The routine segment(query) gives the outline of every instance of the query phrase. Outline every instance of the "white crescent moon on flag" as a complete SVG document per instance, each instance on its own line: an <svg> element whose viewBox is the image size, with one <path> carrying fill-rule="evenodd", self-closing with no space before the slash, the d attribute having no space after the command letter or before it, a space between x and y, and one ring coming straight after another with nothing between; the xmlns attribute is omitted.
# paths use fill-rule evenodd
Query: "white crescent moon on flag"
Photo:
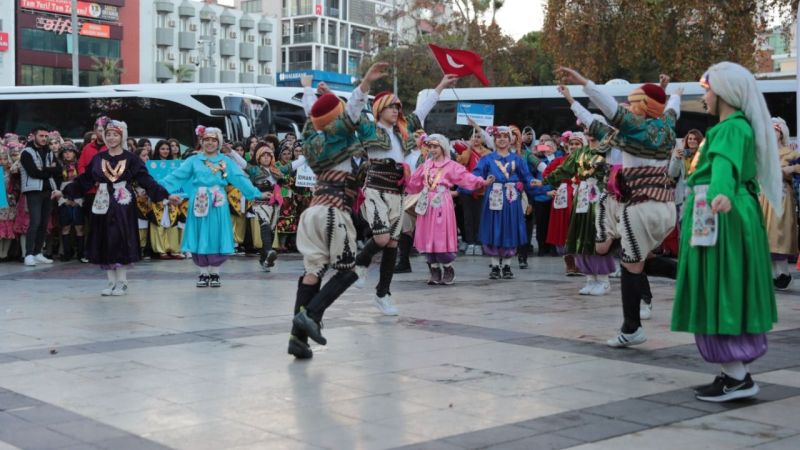
<svg viewBox="0 0 800 450"><path fill-rule="evenodd" d="M463 64L459 64L454 61L451 55L447 54L446 57L448 64L452 67L457 69L465 66Z"/></svg>

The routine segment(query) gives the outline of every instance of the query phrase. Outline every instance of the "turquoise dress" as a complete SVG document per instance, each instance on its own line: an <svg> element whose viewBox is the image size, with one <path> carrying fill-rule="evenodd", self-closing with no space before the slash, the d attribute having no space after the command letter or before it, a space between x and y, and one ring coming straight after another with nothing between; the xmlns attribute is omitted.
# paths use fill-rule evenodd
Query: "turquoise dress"
<svg viewBox="0 0 800 450"><path fill-rule="evenodd" d="M252 200L260 197L261 193L250 181L249 177L237 166L233 160L221 154L209 158L206 154L201 153L192 156L183 162L179 168L160 182L171 194L184 193L189 197L188 213L181 246L181 251L204 255L228 255L234 253L234 243L231 218L225 187L229 184L240 190L246 199ZM207 214L199 218L195 208L195 202L202 187L208 194ZM219 166L224 161L227 176L223 177L221 171L213 172L206 162ZM222 195L214 195L215 191Z"/></svg>

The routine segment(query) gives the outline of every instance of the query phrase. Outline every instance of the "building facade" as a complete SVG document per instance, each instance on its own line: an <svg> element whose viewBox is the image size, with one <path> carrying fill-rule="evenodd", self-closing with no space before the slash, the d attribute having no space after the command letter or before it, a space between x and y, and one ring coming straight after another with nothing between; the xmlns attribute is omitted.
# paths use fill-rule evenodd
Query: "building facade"
<svg viewBox="0 0 800 450"><path fill-rule="evenodd" d="M0 4L0 86L12 86L16 84L15 43L15 39L14 2L4 2Z"/></svg>
<svg viewBox="0 0 800 450"><path fill-rule="evenodd" d="M2 15L4 22L8 20L13 31L9 35L9 47L15 46L9 59L14 59L14 85L35 85L72 84L72 49L71 4L70 0L18 0L0 2L4 5L10 4L15 9L11 15ZM92 0L92 3L78 2L79 32L79 80L81 85L93 85L125 81L121 77L130 64L134 68L140 58L135 46L129 48L122 45L123 33L127 39L138 40L139 29L136 18L129 16L133 9L133 16L137 16L135 8L125 8L126 0ZM4 54L3 69L7 65ZM135 0L127 0L135 5Z"/></svg>
<svg viewBox="0 0 800 450"><path fill-rule="evenodd" d="M183 82L257 83L274 84L278 65L277 19L263 14L253 14L222 5L235 3L223 1L214 4L183 0L140 0L140 11L143 29L150 29L151 33L142 33L139 41L142 55L139 70L141 83L178 81Z"/></svg>

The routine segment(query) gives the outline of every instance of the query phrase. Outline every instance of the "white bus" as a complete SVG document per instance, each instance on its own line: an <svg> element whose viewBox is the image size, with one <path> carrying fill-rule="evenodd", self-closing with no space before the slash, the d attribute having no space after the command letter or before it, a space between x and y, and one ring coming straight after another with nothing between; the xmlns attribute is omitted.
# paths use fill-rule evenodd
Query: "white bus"
<svg viewBox="0 0 800 450"><path fill-rule="evenodd" d="M456 106L458 102L492 104L495 108L494 124L514 124L522 127L531 125L538 135L555 131L573 130L577 128L574 116L567 103L557 91L555 86L528 86L524 87L501 87L450 89L443 91L439 101L426 119L425 128L430 132L443 133L451 137L467 137L469 133L468 127L456 124ZM706 114L702 102L703 89L697 82L687 83L670 83L668 93L680 87L684 88L680 118L677 124L677 134L682 138L692 127L704 131L718 120ZM764 95L772 116L781 116L789 125L792 136L796 136L796 80L761 80L756 82ZM626 101L628 93L637 85L624 82L612 82L601 87L621 102ZM585 95L580 86L569 86L572 94L577 100L594 112L598 111Z"/></svg>
<svg viewBox="0 0 800 450"><path fill-rule="evenodd" d="M269 119L269 109L265 100L260 97L221 90L197 89L196 87L173 84L169 85L128 85L85 87L61 86L12 87L0 89L0 131L26 135L33 126L41 125L61 132L62 136L80 139L84 133L91 130L95 119L102 115L127 122L131 136L154 138L177 138L183 145L194 147L196 140L194 133L195 127L200 124L221 128L228 140L239 141L254 133L257 126L264 126L259 121Z"/></svg>

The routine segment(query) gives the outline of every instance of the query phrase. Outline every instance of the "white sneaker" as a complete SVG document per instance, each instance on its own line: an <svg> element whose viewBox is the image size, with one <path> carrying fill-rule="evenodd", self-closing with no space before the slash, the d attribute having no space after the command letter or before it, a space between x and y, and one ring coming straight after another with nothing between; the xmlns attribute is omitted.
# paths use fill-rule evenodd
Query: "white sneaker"
<svg viewBox="0 0 800 450"><path fill-rule="evenodd" d="M590 295L595 288L596 283L597 285L597 281L587 281L586 285L582 288L579 291L579 295Z"/></svg>
<svg viewBox="0 0 800 450"><path fill-rule="evenodd" d="M475 246L472 244L468 244L464 252L465 255L474 255Z"/></svg>
<svg viewBox="0 0 800 450"><path fill-rule="evenodd" d="M621 269L619 268L617 268L617 270L609 275L610 278L620 278L621 276Z"/></svg>
<svg viewBox="0 0 800 450"><path fill-rule="evenodd" d="M398 316L398 311L392 300L390 295L387 294L383 297L378 297L376 294L375 301L377 306L381 311L384 315L391 316Z"/></svg>
<svg viewBox="0 0 800 450"><path fill-rule="evenodd" d="M652 313L652 303L648 304L644 302L642 302L640 308L640 320L647 320L651 319Z"/></svg>
<svg viewBox="0 0 800 450"><path fill-rule="evenodd" d="M647 338L642 327L640 327L633 333L627 334L620 331L618 335L614 338L608 340L607 343L608 346L616 348L620 348L632 346L641 344L647 341Z"/></svg>
<svg viewBox="0 0 800 450"><path fill-rule="evenodd" d="M605 282L597 281L588 295L596 296L600 296L605 295L609 293L611 288L609 282Z"/></svg>
<svg viewBox="0 0 800 450"><path fill-rule="evenodd" d="M37 263L36 262L34 255L27 255L24 260L24 265L27 266L36 266Z"/></svg>
<svg viewBox="0 0 800 450"><path fill-rule="evenodd" d="M106 288L105 288L101 291L101 295L104 296L111 296L115 288L115 284L110 282L109 282Z"/></svg>
<svg viewBox="0 0 800 450"><path fill-rule="evenodd" d="M121 282L116 284L111 292L112 297L113 296L121 296L126 295L128 287L126 283Z"/></svg>
<svg viewBox="0 0 800 450"><path fill-rule="evenodd" d="M367 275L368 271L368 267L356 265L354 271L358 277L354 284L356 288L360 289L364 288Z"/></svg>
<svg viewBox="0 0 800 450"><path fill-rule="evenodd" d="M49 264L53 263L53 260L47 258L41 253L37 255L36 254L34 258L37 263L42 263Z"/></svg>
<svg viewBox="0 0 800 450"><path fill-rule="evenodd" d="M473 254L476 256L482 256L483 254L482 245L475 245Z"/></svg>

